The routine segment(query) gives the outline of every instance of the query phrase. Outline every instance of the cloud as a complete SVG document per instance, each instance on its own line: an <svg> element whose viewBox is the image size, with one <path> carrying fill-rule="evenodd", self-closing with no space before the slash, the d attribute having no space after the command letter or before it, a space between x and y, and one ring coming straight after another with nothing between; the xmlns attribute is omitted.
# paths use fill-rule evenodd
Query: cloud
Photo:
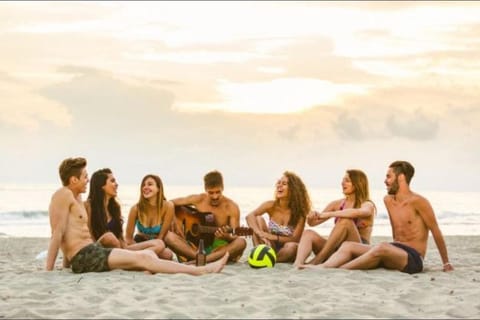
<svg viewBox="0 0 480 320"><path fill-rule="evenodd" d="M151 127L160 124L168 119L171 114L171 107L175 97L171 91L153 87L131 84L116 78L109 73L97 69L69 66L63 66L58 71L75 74L71 80L44 88L42 92L45 96L58 101L68 107L75 120L74 126L82 124L95 129L106 126L116 130L145 126Z"/></svg>
<svg viewBox="0 0 480 320"><path fill-rule="evenodd" d="M62 128L71 126L71 116L62 104L50 99L46 98L36 91L32 86L17 79L9 74L0 72L0 95L2 101L0 105L0 124L12 127L19 127L29 131L37 131L43 121L48 125L51 125Z"/></svg>
<svg viewBox="0 0 480 320"><path fill-rule="evenodd" d="M387 121L387 127L394 136L403 137L416 140L427 140L434 139L437 135L439 128L438 120L426 115L420 110L419 110L413 114L409 114L399 111L395 112L395 115L391 115Z"/></svg>

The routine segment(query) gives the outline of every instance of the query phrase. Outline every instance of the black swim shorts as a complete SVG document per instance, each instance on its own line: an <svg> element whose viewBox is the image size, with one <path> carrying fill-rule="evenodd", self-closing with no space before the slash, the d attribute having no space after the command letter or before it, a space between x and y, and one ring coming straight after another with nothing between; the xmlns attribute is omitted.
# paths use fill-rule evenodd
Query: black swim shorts
<svg viewBox="0 0 480 320"><path fill-rule="evenodd" d="M72 259L71 262L72 271L75 273L96 272L110 271L108 264L108 257L112 250L112 248L105 248L97 243L93 243L82 248Z"/></svg>
<svg viewBox="0 0 480 320"><path fill-rule="evenodd" d="M422 272L423 268L423 260L420 254L413 248L400 243L395 242L391 242L391 244L407 252L408 256L408 259L407 264L403 270L401 271L403 272L411 274Z"/></svg>

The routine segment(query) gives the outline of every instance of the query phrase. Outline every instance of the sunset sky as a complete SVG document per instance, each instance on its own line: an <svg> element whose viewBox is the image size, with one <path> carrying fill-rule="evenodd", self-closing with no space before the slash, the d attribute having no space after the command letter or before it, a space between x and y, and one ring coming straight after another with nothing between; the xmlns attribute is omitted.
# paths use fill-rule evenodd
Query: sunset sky
<svg viewBox="0 0 480 320"><path fill-rule="evenodd" d="M338 187L347 167L365 170L373 188L382 188L386 169L393 160L409 160L418 171L412 181L413 190L475 191L480 172L480 2L406 2L314 2L258 1L192 2L1 2L0 8L0 183L59 183L57 167L65 157L86 156L90 174L102 167L111 167L121 183L138 183L146 173L158 173L167 185L201 185L203 175L214 168L223 172L226 186L272 186L285 170L295 171L311 187Z"/></svg>

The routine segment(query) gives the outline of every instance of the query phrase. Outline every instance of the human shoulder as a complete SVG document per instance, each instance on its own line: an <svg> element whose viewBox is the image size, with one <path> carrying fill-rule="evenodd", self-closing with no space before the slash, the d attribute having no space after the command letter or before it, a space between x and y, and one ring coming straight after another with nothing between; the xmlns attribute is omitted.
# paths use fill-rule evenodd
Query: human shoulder
<svg viewBox="0 0 480 320"><path fill-rule="evenodd" d="M53 203L66 202L74 201L75 200L73 192L68 188L67 187L63 187L54 192L54 193L51 198L51 202Z"/></svg>
<svg viewBox="0 0 480 320"><path fill-rule="evenodd" d="M198 194L191 194L184 197L180 197L172 199L170 200L172 201L174 205L197 205L204 201L207 197L207 193L202 193Z"/></svg>
<svg viewBox="0 0 480 320"><path fill-rule="evenodd" d="M324 211L329 211L340 210L340 208L342 204L345 200L344 198L340 198L342 199L337 199L332 201L329 203L328 204Z"/></svg>
<svg viewBox="0 0 480 320"><path fill-rule="evenodd" d="M421 209L426 207L430 207L430 203L428 199L425 197L421 195L416 193L412 193L412 197L410 199L410 204L417 209L421 210Z"/></svg>
<svg viewBox="0 0 480 320"><path fill-rule="evenodd" d="M392 195L387 195L389 194L385 195L383 199L385 204L389 203L394 199Z"/></svg>
<svg viewBox="0 0 480 320"><path fill-rule="evenodd" d="M224 196L224 199L227 206L231 206L237 208L239 207L237 203L233 200L230 198L226 196Z"/></svg>

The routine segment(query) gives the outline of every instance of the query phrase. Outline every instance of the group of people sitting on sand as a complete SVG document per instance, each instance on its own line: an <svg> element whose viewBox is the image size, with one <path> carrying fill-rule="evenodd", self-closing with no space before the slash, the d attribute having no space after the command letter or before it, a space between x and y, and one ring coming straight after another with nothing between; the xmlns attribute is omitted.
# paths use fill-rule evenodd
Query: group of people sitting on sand
<svg viewBox="0 0 480 320"><path fill-rule="evenodd" d="M150 173L141 180L139 201L131 207L125 227L117 194L118 184L112 171L107 168L95 171L89 180L86 159L80 157L63 159L58 170L63 186L53 194L49 209L51 235L45 268L52 271L60 248L63 255L63 267L70 268L76 273L105 271L114 269L141 270L151 273L183 273L195 275L221 271L228 262L237 262L247 246L246 238L234 231L240 228L240 208L233 200L223 195L224 186L222 174L215 170L204 175L204 192L170 200L165 197L163 183L159 176ZM286 170L277 182L273 199L264 202L246 216L246 221L252 234L253 245L265 244L276 250L277 262L292 263L295 268L393 269L412 274L422 272L429 234L431 232L441 257L444 272L454 270L448 259L447 247L428 199L410 190L409 184L414 174L414 167L407 161L394 161L388 168L385 181L388 193L384 200L391 224L393 241L371 245L371 235L377 208L370 198L367 175L360 170L346 170L342 183L343 198L330 202L322 212L314 210L306 187L300 177L292 172ZM212 229L211 239L206 248L206 265L197 267L194 263L197 250L190 237L193 230L177 217L177 209L185 206L195 209L206 220ZM334 225L328 237L323 237L313 228L305 229L306 225L314 227L330 219L334 218ZM86 192L89 181L89 193L85 202L81 194Z"/></svg>

